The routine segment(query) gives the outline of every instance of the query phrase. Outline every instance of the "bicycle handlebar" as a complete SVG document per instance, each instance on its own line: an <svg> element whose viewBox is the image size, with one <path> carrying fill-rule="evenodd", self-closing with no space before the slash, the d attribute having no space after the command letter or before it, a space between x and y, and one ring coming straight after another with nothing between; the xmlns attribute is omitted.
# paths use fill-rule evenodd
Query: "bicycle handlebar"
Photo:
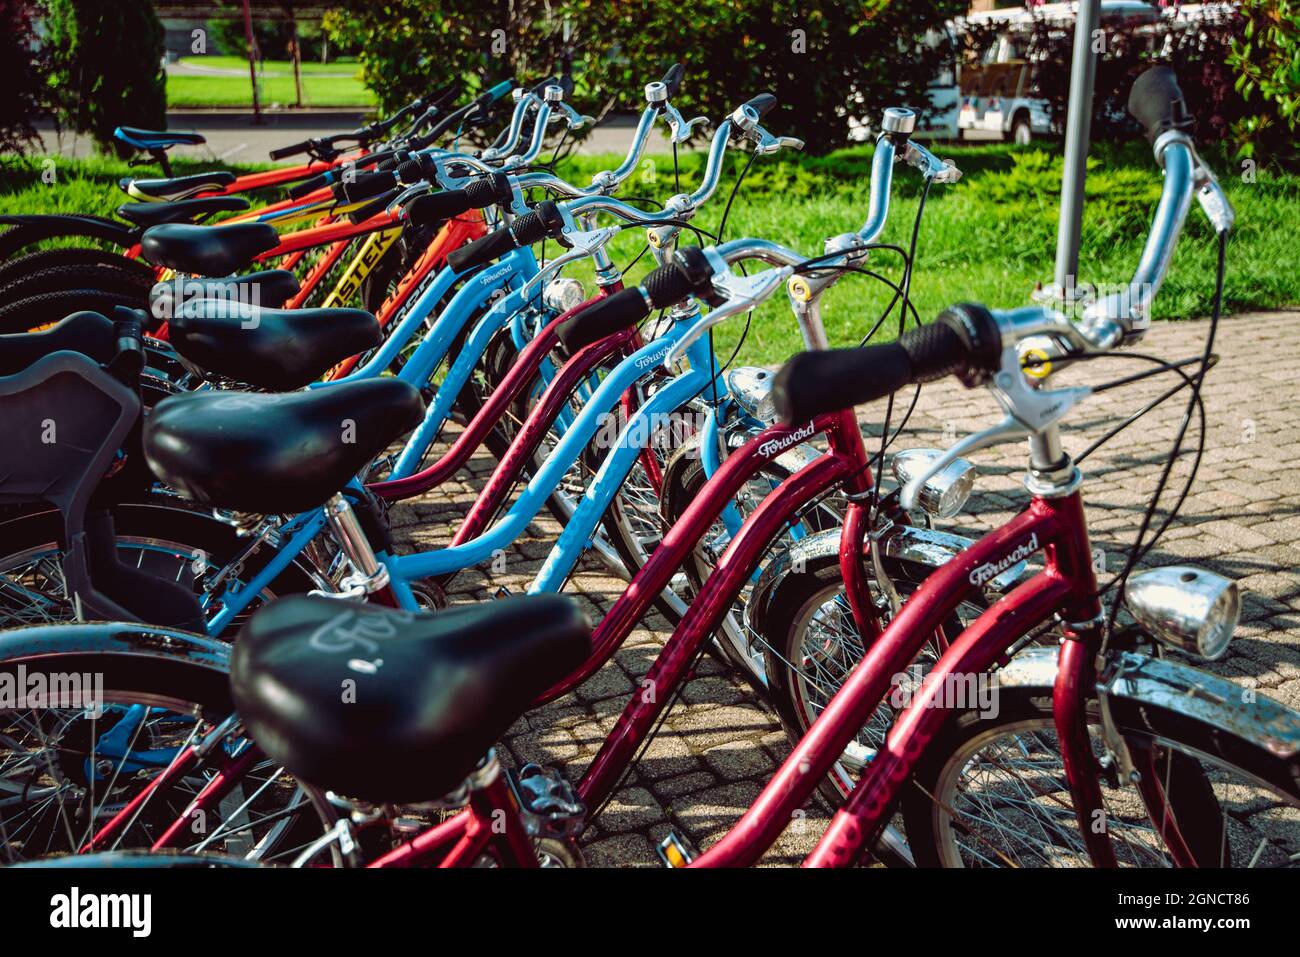
<svg viewBox="0 0 1300 957"><path fill-rule="evenodd" d="M694 294L708 295L714 270L700 247L689 247L677 252L669 262L650 271L639 286L626 288L581 311L562 324L557 331L560 340L571 354L593 342L638 323L649 316L652 310L670 308Z"/></svg>
<svg viewBox="0 0 1300 957"><path fill-rule="evenodd" d="M406 218L412 223L418 225L433 225L473 209L481 209L510 202L513 195L508 176L498 173L486 178L473 181L462 189L425 194L414 199L406 208Z"/></svg>
<svg viewBox="0 0 1300 957"><path fill-rule="evenodd" d="M474 241L448 255L447 263L456 273L461 273L505 255L515 249L532 245L545 239L557 237L566 224L554 201L547 201L540 204L528 214L517 219L509 227L504 227Z"/></svg>
<svg viewBox="0 0 1300 957"><path fill-rule="evenodd" d="M903 386L936 380L955 374L970 386L996 370L1002 349L1001 332L991 311L977 304L961 304L944 311L934 323L908 330L892 343L867 347L803 352L788 360L775 377L772 395L778 415L787 423L800 423L825 413L848 408L890 395Z"/></svg>
<svg viewBox="0 0 1300 957"><path fill-rule="evenodd" d="M1089 306L1078 324L1057 311L1039 306L999 311L968 303L945 310L934 323L906 332L895 343L864 348L800 353L788 362L776 376L773 394L781 419L790 424L886 396L902 386L956 374L969 386L986 380L1006 362L1004 354L1031 336L1048 336L1064 344L1066 354L1103 352L1139 337L1149 324L1147 311L1166 274L1190 204L1195 181L1217 197L1207 216L1222 205L1229 212L1224 230L1231 226L1231 208L1209 171L1200 164L1188 133L1190 119L1172 69L1156 66L1138 78L1130 95L1130 111L1145 127L1165 172L1161 198L1135 275L1127 288Z"/></svg>

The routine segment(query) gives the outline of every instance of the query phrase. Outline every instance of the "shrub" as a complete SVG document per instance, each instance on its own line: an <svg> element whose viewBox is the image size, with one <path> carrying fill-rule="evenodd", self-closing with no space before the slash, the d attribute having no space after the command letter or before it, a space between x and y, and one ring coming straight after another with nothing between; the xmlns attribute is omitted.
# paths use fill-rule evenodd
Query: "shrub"
<svg viewBox="0 0 1300 957"><path fill-rule="evenodd" d="M927 108L926 84L951 53L946 40L926 44L927 34L967 6L962 0L698 0L685 12L678 5L637 0L616 4L574 0L516 0L505 10L473 0L392 0L380 6L359 5L329 12L324 25L333 40L359 49L364 80L389 111L445 82L467 79L474 84L510 79L534 81L552 72L573 72L579 100L587 110L634 106L643 83L659 77L673 61L683 62L687 71L678 105L684 113L704 114L717 122L743 101L765 90L775 94L782 108L770 121L772 131L804 138L811 152L821 153L848 142L848 115L874 115L903 99L915 107Z"/></svg>
<svg viewBox="0 0 1300 957"><path fill-rule="evenodd" d="M1239 7L1244 27L1234 41L1227 63L1237 72L1235 90L1251 104L1248 114L1237 121L1234 131L1243 155L1251 156L1280 149L1294 154L1300 126L1300 4L1294 0L1241 0Z"/></svg>
<svg viewBox="0 0 1300 957"><path fill-rule="evenodd" d="M165 83L162 66L165 34L149 0L48 0L47 39L51 57L49 86L63 125L91 135L100 147L108 150L117 146L111 135L118 124L162 129L166 121Z"/></svg>
<svg viewBox="0 0 1300 957"><path fill-rule="evenodd" d="M36 5L26 0L0 0L0 88L6 92L0 100L0 152L24 152L38 141L33 121L45 108L45 53L37 46L33 23L36 12Z"/></svg>

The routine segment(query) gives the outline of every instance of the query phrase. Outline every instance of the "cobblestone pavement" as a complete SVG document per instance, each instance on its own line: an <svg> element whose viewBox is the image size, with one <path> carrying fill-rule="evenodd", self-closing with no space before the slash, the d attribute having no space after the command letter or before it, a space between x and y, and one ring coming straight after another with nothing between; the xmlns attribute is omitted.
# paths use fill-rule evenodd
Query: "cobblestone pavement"
<svg viewBox="0 0 1300 957"><path fill-rule="evenodd" d="M1245 592L1242 620L1230 654L1213 669L1300 709L1300 457L1300 381L1281 357L1293 355L1300 311L1237 316L1221 323L1215 348L1222 360L1209 376L1204 396L1208 425L1200 476L1177 519L1151 553L1148 564L1194 562L1237 579ZM589 865L655 865L654 845L673 827L701 848L719 838L753 800L789 747L779 725L754 690L707 658L622 788L583 840ZM508 760L562 766L573 781L580 776L671 629L657 613L634 632L616 657L571 696L527 715L509 732L504 749ZM1185 407L1185 393L1156 409L1098 450L1083 465L1090 531L1112 574L1121 566ZM483 453L442 489L392 512L400 545L423 548L445 545L495 463ZM900 446L939 446L996 420L992 397L946 381L927 386ZM1006 520L1024 504L1024 448L1020 443L977 453L977 493L957 525L968 536ZM502 584L514 592L525 590L558 533L558 524L544 513L506 556L503 574L484 568L464 572L450 587L452 602L486 598ZM1094 396L1068 418L1064 445L1075 455L1171 383L1167 375ZM1200 354L1209 323L1159 324L1142 344L1141 351L1168 359ZM788 829L763 863L793 866L813 847L830 815L819 797L800 826ZM595 558L585 560L569 587L599 615L620 593L624 584ZM1146 367L1133 359L1103 359L1058 374L1056 381L1104 382ZM860 417L869 435L884 407L880 402ZM1176 492L1188 472L1180 463L1170 481ZM1193 426L1187 445L1194 448L1197 432Z"/></svg>

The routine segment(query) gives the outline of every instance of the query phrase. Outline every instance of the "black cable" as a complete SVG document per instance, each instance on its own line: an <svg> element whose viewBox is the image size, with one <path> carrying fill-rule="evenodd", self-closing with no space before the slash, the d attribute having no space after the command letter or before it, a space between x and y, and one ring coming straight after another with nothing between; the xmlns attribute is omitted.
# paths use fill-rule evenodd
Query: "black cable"
<svg viewBox="0 0 1300 957"><path fill-rule="evenodd" d="M621 273L625 274L635 266L651 247L648 241L641 249L631 262L621 269Z"/></svg>
<svg viewBox="0 0 1300 957"><path fill-rule="evenodd" d="M749 158L734 184L727 201L717 232L717 238L716 242L721 243L732 206L740 187L757 157L759 153L755 152L750 154Z"/></svg>
<svg viewBox="0 0 1300 957"><path fill-rule="evenodd" d="M907 251L900 246L884 243L870 243L853 246L836 252L823 254L806 260L794 270L795 274L842 269L850 267L833 266L819 266L815 264L838 258L850 253L881 250L896 252L906 263L908 259Z"/></svg>
<svg viewBox="0 0 1300 957"><path fill-rule="evenodd" d="M621 224L616 228L620 231L632 228L662 226L676 226L690 231L695 234L701 245L703 245L703 238L711 239L715 244L720 240L701 227L696 226L687 220L669 219L667 220L634 220Z"/></svg>
<svg viewBox="0 0 1300 957"><path fill-rule="evenodd" d="M900 311L898 335L902 334L906 325L908 306L910 302L910 290L921 223L932 180L926 180L920 199L911 237L902 284L902 297L903 307ZM907 412L894 434L890 436L890 427L894 404L894 393L890 393L882 426L881 444L877 459L883 464L888 449L908 422L917 404L922 386L918 384ZM880 482L873 482L868 509L868 528L875 527L880 490ZM874 328L858 345L864 345L869 337L874 333Z"/></svg>
<svg viewBox="0 0 1300 957"><path fill-rule="evenodd" d="M1210 325L1199 371L1194 378L1189 398L1169 455L1144 514L1124 568L1102 591L1115 587L1117 591L1107 619L1106 635L1112 634L1120 608L1127 580L1136 566L1149 552L1178 513L1196 477L1203 453L1205 440L1204 411L1200 392L1209 367L1221 313L1225 281L1227 233L1220 233L1214 302ZM1178 498L1150 539L1144 545L1143 540L1153 520L1171 473L1181 452L1181 447L1193 414L1198 411L1201 416L1202 426L1197 449L1188 477Z"/></svg>
<svg viewBox="0 0 1300 957"><path fill-rule="evenodd" d="M1179 372L1183 381L1147 403L1137 411L1129 415L1123 422L1109 430L1102 436L1089 445L1083 452L1073 458L1075 464L1081 462L1112 438L1135 423L1151 411L1185 388L1193 386L1199 380L1189 376L1172 367L1159 370L1155 373L1171 371Z"/></svg>

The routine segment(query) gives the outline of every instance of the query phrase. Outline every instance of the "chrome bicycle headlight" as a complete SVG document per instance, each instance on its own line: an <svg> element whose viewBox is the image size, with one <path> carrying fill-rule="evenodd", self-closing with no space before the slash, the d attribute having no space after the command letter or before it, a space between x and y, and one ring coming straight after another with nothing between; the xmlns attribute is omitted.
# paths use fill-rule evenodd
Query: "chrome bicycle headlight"
<svg viewBox="0 0 1300 957"><path fill-rule="evenodd" d="M755 367L738 367L726 375L726 382L729 394L746 413L765 424L775 423L777 417L772 391L775 374L766 369Z"/></svg>
<svg viewBox="0 0 1300 957"><path fill-rule="evenodd" d="M1132 575L1125 588L1124 603L1134 618L1156 638L1167 644L1209 660L1216 660L1225 653L1239 619L1240 611L1240 596L1235 582L1221 575L1191 566L1166 566Z"/></svg>
<svg viewBox="0 0 1300 957"><path fill-rule="evenodd" d="M543 292L543 303L557 314L566 312L585 301L586 297L584 286L579 280L567 277L559 277L549 281Z"/></svg>
<svg viewBox="0 0 1300 957"><path fill-rule="evenodd" d="M930 515L939 518L951 518L960 512L966 503L972 490L976 474L975 466L965 459L957 458L941 471L927 480L922 487L917 504ZM898 451L892 458L891 468L901 487L925 472L933 460L943 454L940 450L928 448L917 448Z"/></svg>

